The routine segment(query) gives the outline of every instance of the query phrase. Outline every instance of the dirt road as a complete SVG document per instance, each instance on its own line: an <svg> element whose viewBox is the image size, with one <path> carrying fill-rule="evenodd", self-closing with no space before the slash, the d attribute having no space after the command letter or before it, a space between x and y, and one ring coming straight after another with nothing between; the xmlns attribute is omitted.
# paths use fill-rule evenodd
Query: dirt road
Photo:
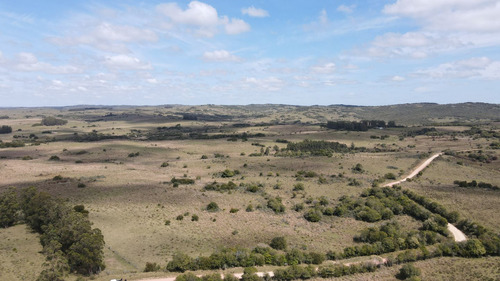
<svg viewBox="0 0 500 281"><path fill-rule="evenodd" d="M414 169L408 176L400 180L389 183L384 185L384 187L388 186L392 186L400 183L406 181L406 180L415 176L421 171L427 167L435 158L439 157L443 153L436 153ZM458 229L452 224L448 223L448 230L453 234L455 242L459 242L467 240L467 239L464 233ZM175 281L175 277L167 277L163 278L157 278L141 279L136 281ZM271 277L275 274L272 272L257 272L258 276L262 277L266 274L269 274ZM371 260L376 264L384 263L386 259L381 259L383 261ZM242 273L236 273L235 276L241 279ZM345 264L348 265L350 264Z"/></svg>
<svg viewBox="0 0 500 281"><path fill-rule="evenodd" d="M443 153L436 153L414 169L408 176L400 180L392 182L389 183L384 185L384 187L390 187L394 185L398 184L416 176L419 172L426 168L435 158L439 157ZM448 222L447 228L452 234L454 237L455 242L459 242L467 240L465 234L453 225L449 223Z"/></svg>
<svg viewBox="0 0 500 281"><path fill-rule="evenodd" d="M443 154L441 153L436 153L414 169L408 176L400 180L388 183L383 186L385 187L389 187L403 182L407 180L408 179L415 177L415 176L429 165L433 160Z"/></svg>

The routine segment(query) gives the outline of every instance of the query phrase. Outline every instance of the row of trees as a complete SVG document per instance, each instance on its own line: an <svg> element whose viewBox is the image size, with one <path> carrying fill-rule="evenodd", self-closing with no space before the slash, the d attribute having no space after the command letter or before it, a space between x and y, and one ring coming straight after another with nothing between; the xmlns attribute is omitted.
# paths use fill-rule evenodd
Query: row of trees
<svg viewBox="0 0 500 281"><path fill-rule="evenodd" d="M46 268L40 275L39 280L59 280L68 271L86 275L100 272L105 267L103 257L104 238L99 229L93 227L87 216L88 212L80 205L73 208L65 204L62 200L54 198L47 193L39 191L33 187L22 189L19 194L13 187L0 196L0 225L6 227L11 226L18 222L24 222L32 229L40 234L40 241L43 247L43 252L47 258Z"/></svg>
<svg viewBox="0 0 500 281"><path fill-rule="evenodd" d="M498 190L500 189L498 186L490 184L491 183L477 182L476 180L472 180L471 182L455 180L453 183L456 185L460 186L458 187L477 188L483 188L487 189Z"/></svg>
<svg viewBox="0 0 500 281"><path fill-rule="evenodd" d="M390 121L387 123L382 120L363 120L359 122L357 121L328 121L326 125L328 129L340 130L353 131L366 131L373 128L386 128L397 127L395 121Z"/></svg>
<svg viewBox="0 0 500 281"><path fill-rule="evenodd" d="M168 271L175 272L184 272L188 270L206 270L221 269L235 267L246 267L253 266L274 265L278 266L304 264L320 264L324 262L326 258L325 254L314 252L305 252L297 249L293 249L283 252L275 250L269 247L257 247L251 250L243 248L224 248L214 253L207 257L203 256L193 258L183 253L176 253L166 267ZM283 247L279 240L275 242L279 248Z"/></svg>

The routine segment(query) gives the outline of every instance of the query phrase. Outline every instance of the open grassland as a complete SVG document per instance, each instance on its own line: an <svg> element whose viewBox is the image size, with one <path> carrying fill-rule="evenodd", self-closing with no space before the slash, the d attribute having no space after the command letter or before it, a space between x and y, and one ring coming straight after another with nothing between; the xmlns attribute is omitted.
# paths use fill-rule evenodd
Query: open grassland
<svg viewBox="0 0 500 281"><path fill-rule="evenodd" d="M42 270L42 264L46 258L40 253L42 247L39 242L38 235L33 233L24 225L19 225L5 229L0 228L0 280L10 280L14 281L29 280L36 280L37 276Z"/></svg>
<svg viewBox="0 0 500 281"><path fill-rule="evenodd" d="M251 248L269 243L274 236L286 236L290 248L324 253L329 250L338 251L356 244L352 238L366 227L379 226L385 222L368 223L349 217L326 216L318 223L306 221L302 212L293 211L294 206L318 201L320 197L326 198L328 207L335 207L342 196L356 198L378 178L380 183L391 181L383 178L390 173L399 178L407 174L431 153L447 150L458 151L483 151L498 158L500 150L489 147L495 138L478 137L463 133L471 128L462 124L451 126L436 126L437 133L413 136L405 135L410 128L373 129L362 132L328 130L318 124L331 120L359 120L366 116L388 120L384 114L375 116L371 108L316 107L308 108L287 106L279 107L265 106L235 107L204 106L196 107L181 106L177 107L103 108L85 110L51 109L24 109L0 110L1 115L9 115L9 119L0 120L0 125L12 126L13 133L0 135L3 143L23 139L27 146L0 148L0 192L11 186L19 188L33 186L67 200L72 205L83 204L90 212L90 221L102 231L106 241L105 254L106 269L96 280L142 271L146 262L157 262L164 267L175 252L183 252L193 257L207 255L223 247L238 247ZM452 211L458 211L462 217L471 218L498 232L500 228L500 191L460 188L453 184L454 180L475 180L500 185L500 163L497 159L487 163L474 161L463 154L442 156L414 180L403 185L439 202ZM27 233L23 225L1 230L0 235L21 239L25 236L31 242L18 246L11 246L20 241L2 239L0 258L6 272L23 277L16 265L20 261L12 250L25 248L35 254L24 257L31 267L26 278L13 280L32 280L41 269L43 258L35 235ZM287 147L286 141L299 142L307 139L333 141L368 150L334 154L330 157L322 156L280 157L275 153ZM431 270L430 263L437 262L440 267L459 267L475 269L499 260L495 258L472 260L443 258L422 262L423 280L437 280L430 276L452 276L448 269ZM413 115L400 124L445 123L454 121L475 122L485 130L499 131L494 119L477 121L474 116L468 121L461 115L455 118L439 117L417 121ZM350 276L348 280L394 280L395 267L363 275ZM234 182L237 188L228 192L206 191L203 187L215 181L221 183ZM406 230L417 230L422 224L409 216L395 216L395 220ZM286 209L283 214L276 214L267 207L268 198L280 197ZM55 126L38 126L44 116L55 116L68 120L68 124ZM170 180L174 179L192 179L195 183L174 185ZM221 210L208 213L206 205L215 201ZM316 174L310 178L298 175L298 171L312 171ZM185 120L182 115L187 113L199 116L198 120ZM230 177L222 177L226 169L239 172ZM100 137L91 141L78 139L74 136ZM254 193L246 189L248 185L258 186ZM492 278L494 271L485 271L483 276ZM244 135L251 137L231 139L230 135ZM363 172L352 170L358 164L362 164ZM302 184L304 190L293 190L298 183ZM268 155L259 155L268 148ZM229 135L221 138L213 138L222 134ZM170 135L160 135L165 132L174 132ZM199 220L191 220L194 214Z"/></svg>

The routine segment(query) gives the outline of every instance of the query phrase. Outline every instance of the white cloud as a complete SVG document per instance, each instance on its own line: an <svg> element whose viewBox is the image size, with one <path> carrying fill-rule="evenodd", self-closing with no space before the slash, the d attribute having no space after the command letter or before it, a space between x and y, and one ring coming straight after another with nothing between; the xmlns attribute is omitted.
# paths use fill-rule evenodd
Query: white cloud
<svg viewBox="0 0 500 281"><path fill-rule="evenodd" d="M138 58L126 55L118 55L114 56L109 56L105 58L104 64L110 68L114 69L123 70L138 70L151 69L151 65L147 63L141 62Z"/></svg>
<svg viewBox="0 0 500 281"><path fill-rule="evenodd" d="M177 3L169 3L161 4L157 6L157 10L161 12L164 15L168 17L175 23L185 24L199 26L213 26L217 25L219 19L218 14L216 9L210 5L197 1L193 1L188 4L188 8L185 10L179 7Z"/></svg>
<svg viewBox="0 0 500 281"><path fill-rule="evenodd" d="M357 5L348 5L350 6L345 5L341 5L337 7L337 11L342 12L347 14L352 13L356 6Z"/></svg>
<svg viewBox="0 0 500 281"><path fill-rule="evenodd" d="M320 74L330 74L334 72L336 68L336 67L335 63L331 62L330 63L326 63L321 65L312 66L311 69L312 72Z"/></svg>
<svg viewBox="0 0 500 281"><path fill-rule="evenodd" d="M396 75L392 77L391 80L395 82L401 82L406 80L406 78L401 76Z"/></svg>
<svg viewBox="0 0 500 281"><path fill-rule="evenodd" d="M252 17L269 17L269 12L263 9L253 7L255 6L251 6L247 8L243 8L241 11L243 15L244 14L248 15Z"/></svg>
<svg viewBox="0 0 500 281"><path fill-rule="evenodd" d="M215 50L217 51L208 52L208 51L203 54L203 58L205 61L220 62L238 62L242 60L240 57L236 56L225 50Z"/></svg>
<svg viewBox="0 0 500 281"><path fill-rule="evenodd" d="M423 32L408 32L403 34L397 33L387 33L375 38L367 49L360 52L371 57L399 57L397 56L416 58L416 59L428 57L430 55L463 47L472 44L464 42L459 38L453 37L444 37L441 35L435 33Z"/></svg>
<svg viewBox="0 0 500 281"><path fill-rule="evenodd" d="M245 88L252 88L256 86L261 89L267 91L280 91L283 87L285 83L284 81L278 78L274 77L262 78L248 77L243 81Z"/></svg>
<svg viewBox="0 0 500 281"><path fill-rule="evenodd" d="M231 20L226 22L225 25L225 30L227 34L233 35L238 34L249 31L251 29L249 24L248 24L244 21L240 19L238 19L232 18Z"/></svg>
<svg viewBox="0 0 500 281"><path fill-rule="evenodd" d="M500 61L493 61L486 57L476 57L471 59L462 60L441 64L435 67L420 70L415 72L416 75L424 76L432 78L472 78L492 80L500 80Z"/></svg>
<svg viewBox="0 0 500 281"><path fill-rule="evenodd" d="M55 65L45 62L39 61L35 55L31 53L24 52L18 54L16 59L12 61L6 62L6 66L12 68L19 71L32 72L42 72L52 74L66 74L79 73L82 71L80 68L70 65Z"/></svg>
<svg viewBox="0 0 500 281"><path fill-rule="evenodd" d="M240 19L234 19L229 20L227 16L219 17L217 10L213 6L197 1L193 1L188 4L188 8L184 10L175 3L167 3L158 5L156 8L158 12L170 19L171 22L176 25L185 25L197 27L196 34L205 37L213 37L217 32L217 28L220 24L224 26L227 34L238 34L244 32L249 31L250 27L247 23Z"/></svg>
<svg viewBox="0 0 500 281"><path fill-rule="evenodd" d="M147 82L151 84L157 84L158 82L158 80L154 78L153 78L146 79Z"/></svg>
<svg viewBox="0 0 500 281"><path fill-rule="evenodd" d="M56 37L52 37L48 38L49 41L56 44L65 46L84 45L91 46L104 51L119 53L125 53L130 52L124 43L145 42L154 42L158 41L158 37L155 32L146 28L141 28L128 25L117 25L106 22L96 21L98 22L89 21L85 23L84 33L83 31L81 35L76 36Z"/></svg>
<svg viewBox="0 0 500 281"><path fill-rule="evenodd" d="M473 32L498 32L500 29L500 2L496 0L435 0L431 1L425 0L399 0L395 3L384 6L383 12L387 14L413 18L421 22L428 28L437 30L450 31Z"/></svg>

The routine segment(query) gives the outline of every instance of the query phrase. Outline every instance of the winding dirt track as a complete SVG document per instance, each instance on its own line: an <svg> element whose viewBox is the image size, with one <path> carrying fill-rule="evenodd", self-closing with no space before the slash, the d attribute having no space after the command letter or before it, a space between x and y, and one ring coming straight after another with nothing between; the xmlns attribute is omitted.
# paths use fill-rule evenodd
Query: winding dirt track
<svg viewBox="0 0 500 281"><path fill-rule="evenodd" d="M408 176L400 180L388 183L383 186L386 187L391 187L395 185L403 182L407 180L416 176L420 172L428 166L431 162L443 153L436 153L426 160L421 164L414 169ZM457 242L465 241L467 239L464 233L458 229L452 224L448 223L447 227L454 237L454 240ZM167 277L163 278L157 278L141 279L136 281L175 281L176 277ZM272 272L257 272L256 274L261 277L268 273L271 277L275 274ZM383 258L382 261L372 260L375 264L385 263L385 260ZM243 273L237 273L233 275L241 279ZM201 277L201 275L198 276ZM221 276L224 277L224 275Z"/></svg>
<svg viewBox="0 0 500 281"><path fill-rule="evenodd" d="M444 153L436 153L426 160L421 164L414 169L408 176L400 180L388 183L383 186L386 187L391 187L395 185L403 182L409 179L414 177L420 172L424 169L435 159L443 154ZM447 228L452 234L454 237L455 242L459 242L467 240L465 234L453 225L449 223L448 222Z"/></svg>

